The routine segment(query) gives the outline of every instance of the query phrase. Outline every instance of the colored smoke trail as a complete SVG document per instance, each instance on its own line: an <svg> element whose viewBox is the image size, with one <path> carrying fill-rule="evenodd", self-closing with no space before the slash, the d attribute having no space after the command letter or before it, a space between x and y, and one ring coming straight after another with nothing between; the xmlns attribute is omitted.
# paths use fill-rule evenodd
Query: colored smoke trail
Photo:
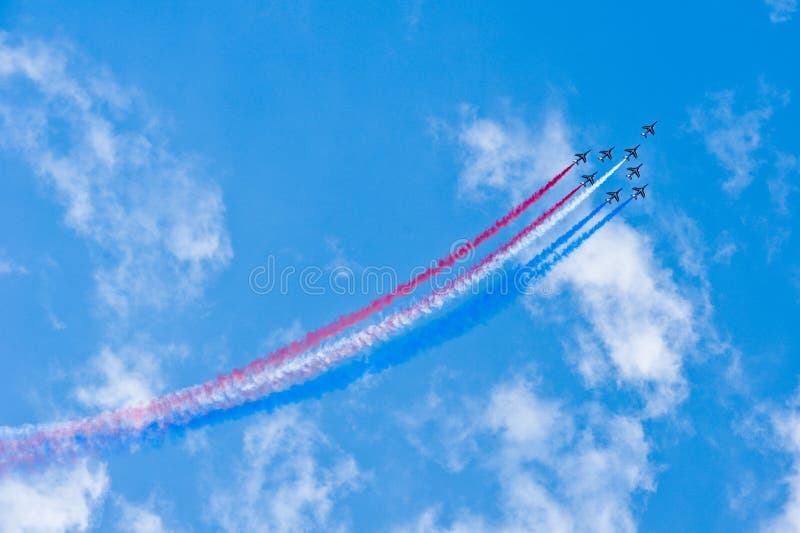
<svg viewBox="0 0 800 533"><path fill-rule="evenodd" d="M540 271L542 276L546 275L552 268L564 258L576 250L588 239L604 226L632 201L631 197L622 202L611 212L602 219L589 230L580 236L563 250L554 254L553 259L541 267Z"/></svg>
<svg viewBox="0 0 800 533"><path fill-rule="evenodd" d="M161 431L168 427L181 426L215 411L226 410L280 391L317 376L331 366L408 328L467 291L472 286L514 257L570 213L622 166L623 159L589 188L577 187L498 250L438 291L422 299L418 304L388 316L380 322L332 343L312 353L307 353L276 366L262 366L256 371L235 371L228 375L153 400L142 406L118 409L100 414L94 417L70 422L32 426L6 430L0 442L0 457L6 457L5 464L31 463L46 457L58 459L101 448L106 440L126 441L151 431Z"/></svg>
<svg viewBox="0 0 800 533"><path fill-rule="evenodd" d="M497 250L463 274L448 282L445 287L422 299L420 303L389 316L376 325L369 326L359 332L333 343L330 348L334 351L353 353L368 347L377 339L381 339L401 329L408 327L423 316L427 316L453 299L465 293L470 287L479 282L510 259L517 255L537 238L544 234L574 210L624 164L625 160L621 160L589 188L578 186ZM216 402L227 408L226 400L233 403L256 400L262 392L257 392L268 382L274 386L285 375L291 372L295 365L289 360L283 366L273 367L250 365L246 371L237 371L211 382L179 392L177 402L166 400L173 408L182 400L181 395L187 394L194 409L199 413L210 408L207 404ZM297 360L301 362L308 356L300 355ZM159 414L166 408L160 408L155 411Z"/></svg>
<svg viewBox="0 0 800 533"><path fill-rule="evenodd" d="M275 392L256 401L240 405L227 411L214 411L192 421L187 427L194 428L246 417L256 413L268 412L280 406L299 402L311 398L318 398L327 393L344 389L368 372L378 372L403 363L419 353L442 345L449 341L460 337L510 307L524 291L524 286L519 290L506 294L492 290L473 295L443 315L392 338L382 344L374 346L368 357L361 357L330 369L309 380L299 383L284 390ZM577 247L571 247L554 260L543 263L545 249L523 266L510 270L509 279L530 272L527 283L534 284L555 265L551 264L565 259ZM588 215L557 240L563 245L567 235L573 236L589 221ZM616 211L586 232L591 236L620 211ZM605 202L591 213L595 214L606 206Z"/></svg>
<svg viewBox="0 0 800 533"><path fill-rule="evenodd" d="M410 294L417 286L450 267L515 220L554 186L576 165L574 161L543 186L476 237L462 245L445 257L438 260L436 264L410 280L398 286L390 292L374 300L366 306L354 312L343 315L333 322L306 334L304 338L279 349L266 357L266 364L274 365L316 346L325 339L335 336L349 327L358 323L389 306L397 297ZM257 361L247 366L259 365L262 361Z"/></svg>
<svg viewBox="0 0 800 533"><path fill-rule="evenodd" d="M403 312L407 319L395 332L389 331L393 317L389 317L379 324L366 328L361 334L369 338L355 339L359 334L348 337L289 363L284 375L269 385L279 385L274 391L285 391L296 385L315 378L330 368L357 352L374 347L384 341L390 340L390 335L413 327L416 320L430 313L433 309L425 309L425 304L433 302L437 295L432 295L429 302L423 302ZM602 228L630 203L631 199L627 199L593 226L564 248L561 252L557 252L558 248L566 243L606 206L605 201L598 206L522 267L518 267L513 271L528 274L526 285L544 277L555 266L575 251L589 238ZM451 291L441 295L441 299L434 304L435 309L441 307L447 299L455 299L455 292ZM517 293L512 293L512 297L501 298L508 305ZM260 394L268 394L274 390L267 391L261 390ZM449 313L440 320L448 321ZM553 257L545 262L548 256Z"/></svg>

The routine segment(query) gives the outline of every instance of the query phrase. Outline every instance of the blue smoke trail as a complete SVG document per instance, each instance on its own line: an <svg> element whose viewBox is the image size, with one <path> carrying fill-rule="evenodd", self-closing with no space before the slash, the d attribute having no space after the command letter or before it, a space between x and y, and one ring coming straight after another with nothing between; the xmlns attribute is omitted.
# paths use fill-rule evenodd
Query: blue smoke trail
<svg viewBox="0 0 800 533"><path fill-rule="evenodd" d="M510 294L504 294L500 291L489 290L470 298L444 315L386 342L367 355L331 369L314 379L247 404L234 407L226 411L211 412L176 429L175 435L180 436L184 431L244 418L259 412L271 411L281 406L319 398L324 394L344 389L359 378L370 372L379 372L406 362L417 353L432 349L465 334L511 306L523 291L514 291ZM531 273L526 285L544 277L556 264L566 258L584 242L616 216L630 202L630 198L618 206L549 261L544 260L582 229L591 219L607 205L604 201L523 266L512 270L509 277L524 271Z"/></svg>
<svg viewBox="0 0 800 533"><path fill-rule="evenodd" d="M304 400L318 398L327 393L344 389L356 380L369 372L378 372L403 363L419 352L437 347L468 332L512 305L523 291L514 291L510 294L492 290L473 296L446 314L414 329L377 347L367 356L333 368L316 378L252 402L224 410L209 413L191 420L175 421L175 425L165 426L154 425L137 435L118 435L82 442L77 438L76 443L84 452L93 455L125 450L128 445L142 444L157 448L174 438L180 439L186 431L239 419L261 412L270 412L283 405L298 403ZM523 266L510 271L512 277L524 271L527 276L524 285L528 285L543 277L558 263L567 257L589 238L612 219L629 203L630 199L618 206L559 253L554 253L592 219L606 204L601 204ZM552 259L545 261L552 254Z"/></svg>
<svg viewBox="0 0 800 533"><path fill-rule="evenodd" d="M576 223L568 230L556 239L548 246L544 248L532 259L520 268L516 269L517 274L532 280L535 273L535 268L560 247L567 242L600 211L607 205L607 202L603 202L595 208L587 215Z"/></svg>
<svg viewBox="0 0 800 533"><path fill-rule="evenodd" d="M560 252L554 254L552 259L546 263L542 263L538 268L536 272L536 277L539 278L543 277L557 264L577 249L588 239L604 226L632 201L632 197L628 199L618 205L612 212L607 215L592 227L581 235ZM529 264L525 266L530 266L530 262Z"/></svg>

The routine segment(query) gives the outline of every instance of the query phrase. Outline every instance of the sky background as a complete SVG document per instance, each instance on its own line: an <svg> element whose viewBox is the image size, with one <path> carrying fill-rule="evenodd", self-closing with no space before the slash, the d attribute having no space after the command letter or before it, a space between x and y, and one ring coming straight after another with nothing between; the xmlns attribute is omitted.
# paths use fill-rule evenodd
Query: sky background
<svg viewBox="0 0 800 533"><path fill-rule="evenodd" d="M361 377L260 412L240 413L143 446L0 478L0 530L5 531L692 531L800 531L800 339L794 326L800 298L800 262L796 220L800 78L793 59L800 42L796 0L659 4L574 2L555 5L432 3L419 1L376 4L171 2L167 5L25 2L0 2L0 426L59 421L133 403L222 374L365 304L377 294L307 294L294 279L286 290L260 294L252 289L252 273L273 259L278 268L318 266L322 271L390 266L405 280L412 269L444 255L457 240L474 236L569 163L573 152L592 148L590 164L573 171L523 218L528 221L575 185L584 169L599 170L598 149L638 144L648 194L554 270L535 292L456 339L411 353L393 354L391 343L374 354L376 368ZM656 120L657 136L642 141L638 126ZM485 254L513 234L507 231L479 251ZM630 185L619 172L607 189ZM381 369L389 355L403 360Z"/></svg>

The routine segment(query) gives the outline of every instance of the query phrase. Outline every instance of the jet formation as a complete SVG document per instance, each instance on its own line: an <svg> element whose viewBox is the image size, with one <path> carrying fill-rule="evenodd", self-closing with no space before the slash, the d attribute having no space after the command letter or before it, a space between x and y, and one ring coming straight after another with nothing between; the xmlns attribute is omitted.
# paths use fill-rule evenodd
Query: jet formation
<svg viewBox="0 0 800 533"><path fill-rule="evenodd" d="M629 172L625 175L628 180L639 179L641 175L642 162L635 166L630 166L625 169ZM640 134L644 139L655 135L655 128L657 121L641 126L642 131ZM625 155L624 160L638 159L638 150L641 146L641 143L633 147L624 149ZM613 151L616 147L614 146L606 150L600 150L598 160L601 162L613 160ZM582 186L589 187L594 185L597 172L589 174L585 174L581 176L582 182ZM588 164L588 155L592 150L588 150L574 154L576 164ZM605 201L609 204L620 201L620 195L622 188L615 191L606 192L607 197ZM637 199L646 197L645 189L650 184L645 184L643 187L632 187L633 193L630 198Z"/></svg>

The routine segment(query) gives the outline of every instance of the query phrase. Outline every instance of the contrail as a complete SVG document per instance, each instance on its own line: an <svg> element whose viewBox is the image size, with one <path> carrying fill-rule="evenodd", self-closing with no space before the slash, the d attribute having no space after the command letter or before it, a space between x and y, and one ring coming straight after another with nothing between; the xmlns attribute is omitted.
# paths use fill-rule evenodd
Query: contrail
<svg viewBox="0 0 800 533"><path fill-rule="evenodd" d="M418 304L388 316L380 322L332 343L312 353L306 353L275 366L255 363L227 375L153 400L142 406L123 408L99 414L95 417L69 422L6 429L0 442L0 456L8 457L7 463L17 464L36 461L43 456L66 457L89 450L106 438L126 439L162 428L183 424L212 412L231 408L257 399L265 394L287 389L294 384L313 377L332 365L409 327L467 291L475 284L518 254L537 237L542 235L575 209L593 192L622 166L624 159L588 188L577 187L498 250L441 289L422 299Z"/></svg>
<svg viewBox="0 0 800 533"><path fill-rule="evenodd" d="M622 202L611 212L602 219L592 228L580 236L563 250L554 254L553 259L541 267L540 271L542 276L546 275L552 268L564 258L573 252L578 248L589 238L606 224L633 200L629 198ZM597 209L593 212L597 213Z"/></svg>
<svg viewBox="0 0 800 533"><path fill-rule="evenodd" d="M500 292L488 291L473 295L442 316L403 332L384 343L374 345L368 357L351 358L348 363L328 368L318 374L285 389L273 392L256 401L238 405L229 410L218 410L193 419L186 427L195 428L245 417L255 413L269 411L279 406L319 397L326 393L345 388L367 372L376 372L401 364L417 353L441 345L466 333L511 306L525 290L525 286L508 294ZM514 269L508 274L511 279L529 272L526 284L532 284L544 277L547 272L577 248L572 246L545 262L546 255L555 248L550 246L523 266ZM606 206L605 202L559 237L559 245L563 245L595 215ZM602 220L578 239L583 242L619 213L621 207Z"/></svg>
<svg viewBox="0 0 800 533"><path fill-rule="evenodd" d="M275 391L285 390L293 385L312 378L356 352L360 352L390 338L392 334L410 328L419 319L431 313L464 292L480 278L486 275L475 272L473 280L460 285L453 285L452 290L436 293L423 299L419 304L388 317L378 324L369 326L360 332L340 340L315 352L305 354L292 361L288 361L279 371L260 379L255 379L249 384L255 387L256 397ZM524 269L536 268L531 277L537 279L543 277L558 263L573 252L586 240L599 230L629 204L632 199L627 199L592 227L558 253L558 248L566 243L601 210L607 205L604 201L525 265ZM551 260L544 261L549 255L553 256ZM247 389L241 390L247 394Z"/></svg>
<svg viewBox="0 0 800 533"><path fill-rule="evenodd" d="M418 286L457 262L519 217L564 177L577 163L573 162L526 199L476 237L462 245L445 257L438 260L436 264L388 293L374 300L366 306L356 311L341 316L333 322L308 333L301 340L293 342L273 352L266 357L266 364L274 365L316 346L325 339L335 336L349 327L358 323L389 306L399 296L408 295Z"/></svg>
<svg viewBox="0 0 800 533"><path fill-rule="evenodd" d="M369 326L363 330L336 342L332 346L349 345L351 351L369 347L374 338L384 337L398 329L406 327L418 319L431 313L453 299L465 293L470 287L479 282L510 259L517 255L537 238L545 233L574 210L625 163L621 160L590 187L578 186L497 250L472 267L467 272L448 282L445 287L424 298L421 302L403 311L394 313L376 325ZM278 379L286 369L292 367L291 362L287 366L269 369L262 358L250 364L242 370L235 371L214 381L177 393L182 396L185 391L193 408L202 404L220 402L233 396L229 391L236 388L249 400L255 399L257 392L264 382ZM156 411L167 411L167 406L159 406ZM171 398L163 398L164 403L171 404ZM178 403L187 398L173 398Z"/></svg>

